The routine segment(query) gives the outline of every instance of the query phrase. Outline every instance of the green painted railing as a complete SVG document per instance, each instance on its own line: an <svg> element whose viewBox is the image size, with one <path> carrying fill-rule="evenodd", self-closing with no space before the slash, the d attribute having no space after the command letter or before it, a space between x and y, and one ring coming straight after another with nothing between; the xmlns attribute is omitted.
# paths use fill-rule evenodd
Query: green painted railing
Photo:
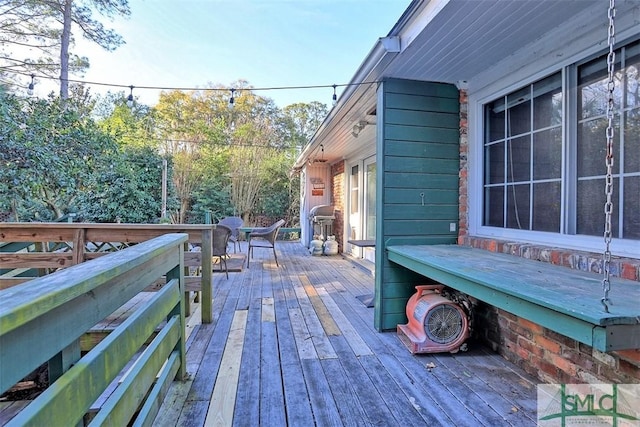
<svg viewBox="0 0 640 427"><path fill-rule="evenodd" d="M175 378L183 379L186 375L185 358L184 244L188 238L186 234L171 233L163 235L123 250L61 270L52 274L0 291L0 394L43 364L49 364L50 386L11 420L6 426L81 425L90 407L129 364L127 372L96 414L91 425L151 425L170 382ZM145 306L137 311L88 353L81 357L79 339L86 331L162 276L166 276L166 283Z"/></svg>

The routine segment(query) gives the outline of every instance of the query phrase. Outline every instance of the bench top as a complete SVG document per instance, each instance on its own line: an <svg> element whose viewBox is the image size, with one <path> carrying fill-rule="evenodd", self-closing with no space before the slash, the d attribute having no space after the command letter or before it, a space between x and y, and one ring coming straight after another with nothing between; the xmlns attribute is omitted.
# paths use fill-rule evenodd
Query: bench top
<svg viewBox="0 0 640 427"><path fill-rule="evenodd" d="M353 239L355 240L348 240L348 243L360 247L375 247L375 240L357 240Z"/></svg>
<svg viewBox="0 0 640 427"><path fill-rule="evenodd" d="M609 313L606 312L600 300L603 295L601 274L581 271L506 254L455 245L400 245L387 247L389 259L423 275L434 279L454 288L456 283L473 283L501 294L515 297L598 326L619 325L640 325L640 282L611 277L611 282ZM451 283L447 283L441 280L447 277Z"/></svg>

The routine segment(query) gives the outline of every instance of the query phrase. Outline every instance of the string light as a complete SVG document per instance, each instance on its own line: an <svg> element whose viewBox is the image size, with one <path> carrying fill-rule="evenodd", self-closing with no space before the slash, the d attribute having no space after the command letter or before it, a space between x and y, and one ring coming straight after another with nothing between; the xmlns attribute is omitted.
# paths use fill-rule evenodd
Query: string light
<svg viewBox="0 0 640 427"><path fill-rule="evenodd" d="M231 91L231 95L229 100L228 107L229 109L233 109L235 105L235 98L234 96L236 88L231 88L230 91Z"/></svg>
<svg viewBox="0 0 640 427"><path fill-rule="evenodd" d="M29 85L28 84L27 94L30 96L32 96L34 92L34 79L35 75L33 74L31 74L31 81Z"/></svg>
<svg viewBox="0 0 640 427"><path fill-rule="evenodd" d="M15 74L35 77L52 80L63 80L69 83L74 83L92 86L103 86L115 88L125 88L143 90L176 91L235 91L238 89L225 87L208 88L198 87L177 87L163 86L127 85L114 83L90 81L75 79L62 79L53 76L29 74L18 71L12 71ZM288 86L258 87L247 87L246 89L253 92L264 91L287 90L315 89L330 88L334 89L332 100L337 103L337 95L336 91L337 87L347 87L376 84L380 82L375 80L352 83L312 85ZM132 98L132 94L129 96Z"/></svg>
<svg viewBox="0 0 640 427"><path fill-rule="evenodd" d="M132 108L134 104L134 100L132 92L133 92L134 86L132 85L128 87L130 87L130 93L127 99L127 106L130 108Z"/></svg>
<svg viewBox="0 0 640 427"><path fill-rule="evenodd" d="M337 96L336 91L337 85L335 84L332 85L333 89L332 104L335 107L337 104Z"/></svg>

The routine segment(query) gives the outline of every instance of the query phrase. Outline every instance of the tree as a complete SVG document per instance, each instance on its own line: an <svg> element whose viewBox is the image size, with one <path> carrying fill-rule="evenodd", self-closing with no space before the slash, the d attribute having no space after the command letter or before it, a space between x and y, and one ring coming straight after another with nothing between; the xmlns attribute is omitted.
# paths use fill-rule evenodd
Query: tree
<svg viewBox="0 0 640 427"><path fill-rule="evenodd" d="M120 94L109 93L97 103L93 113L99 115L98 125L103 132L113 138L118 147L117 155L112 158L110 168L97 178L93 185L94 190L86 195L82 204L85 208L83 214L85 218L92 221L107 222L123 221L136 223L143 222L156 222L161 215L163 196L162 191L163 181L162 170L163 160L168 162L167 190L166 199L168 209L177 209L178 205L172 180L173 167L171 159L164 158L158 149L159 141L153 134L155 123L153 110L137 102L133 108L128 107L124 97Z"/></svg>
<svg viewBox="0 0 640 427"><path fill-rule="evenodd" d="M224 87L212 85L207 89L186 92L176 91L163 93L153 112L160 152L173 159L174 169L173 180L180 202L179 221L203 221L205 212L212 212L214 216L240 215L249 225L257 215L285 217L289 223L298 218L299 178L289 176L290 169L300 149L314 133L326 114L326 106L320 103L296 104L280 110L271 99L257 96L246 81L233 82L235 106L229 109L230 90Z"/></svg>
<svg viewBox="0 0 640 427"><path fill-rule="evenodd" d="M309 103L297 103L286 106L283 110L283 121L285 136L285 140L290 142L290 147L298 149L298 153L311 139L328 114L328 109L326 105L317 101Z"/></svg>
<svg viewBox="0 0 640 427"><path fill-rule="evenodd" d="M63 103L59 98L21 100L13 96L1 96L0 128L3 136L0 140L0 156L3 166L0 170L0 194L4 200L10 200L16 219L54 220L68 212L77 210L77 197L83 192L88 190L91 183L95 181L94 174L99 174L108 167L112 158L117 152L117 146L112 138L102 132L90 115L90 108L71 99Z"/></svg>
<svg viewBox="0 0 640 427"><path fill-rule="evenodd" d="M156 135L160 142L159 149L162 154L173 159L174 168L173 181L180 204L180 208L177 214L177 221L181 223L185 222L191 206L193 195L208 174L207 163L202 157L202 147L206 144L214 144L222 138L222 132L217 125L218 119L215 112L219 111L202 93L195 91L190 92L173 91L162 93L158 103L154 109L156 121Z"/></svg>
<svg viewBox="0 0 640 427"><path fill-rule="evenodd" d="M162 199L161 189L162 171L162 158L156 151L148 147L133 147L123 147L117 155L111 156L112 163L99 174L93 174L90 190L82 193L78 201L80 217L87 221L106 222L151 223L159 222ZM175 208L175 203L171 203L176 198L170 198L170 204Z"/></svg>
<svg viewBox="0 0 640 427"><path fill-rule="evenodd" d="M0 16L4 17L0 30L0 46L2 46L0 68L4 75L9 72L29 75L38 72L46 76L52 77L59 71L61 99L67 99L69 95L69 74L70 68L80 72L89 66L89 59L71 53L70 48L74 45L73 30L79 32L83 37L107 50L114 50L124 42L120 36L112 30L105 28L101 22L94 18L94 12L110 19L116 16L130 16L128 0L0 0Z"/></svg>
<svg viewBox="0 0 640 427"><path fill-rule="evenodd" d="M279 179L269 180L274 183L279 183L278 192L274 189L270 190L270 194L280 194L279 200L288 200L288 205L280 207L290 225L300 218L300 182L299 175L290 173L292 166L301 150L311 139L328 114L328 109L325 104L315 101L308 104L298 103L285 107L282 112L283 139L288 142L287 149L282 155L280 168L273 168ZM264 210L272 209L265 205Z"/></svg>

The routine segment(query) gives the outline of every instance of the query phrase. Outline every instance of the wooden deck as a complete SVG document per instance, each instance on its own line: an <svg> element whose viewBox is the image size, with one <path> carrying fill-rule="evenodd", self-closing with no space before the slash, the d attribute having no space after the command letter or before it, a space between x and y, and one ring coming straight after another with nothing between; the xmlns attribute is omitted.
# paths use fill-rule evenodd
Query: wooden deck
<svg viewBox="0 0 640 427"><path fill-rule="evenodd" d="M536 381L500 356L472 343L468 352L455 354L411 355L394 332L379 333L373 327L373 308L368 308L357 298L373 292L374 278L342 256L314 257L298 242L277 242L280 267L276 267L270 250L257 250L249 268L229 273L229 280L219 273L214 276L214 315L212 324L194 324L187 343L188 382L173 382L154 425L163 426L374 426L477 426L536 425ZM246 253L246 241L241 247Z"/></svg>

